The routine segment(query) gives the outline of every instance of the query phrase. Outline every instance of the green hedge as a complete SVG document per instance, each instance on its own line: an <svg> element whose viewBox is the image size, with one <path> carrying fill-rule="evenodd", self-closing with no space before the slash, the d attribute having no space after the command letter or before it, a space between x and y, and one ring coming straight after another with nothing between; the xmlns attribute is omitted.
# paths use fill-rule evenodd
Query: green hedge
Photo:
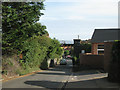
<svg viewBox="0 0 120 90"><path fill-rule="evenodd" d="M13 59L12 58L15 54L18 58L21 53L23 56L24 57L19 60L15 59L14 61L12 60L10 61L6 59L6 62L4 58L2 59L4 63L3 62L3 66L9 66L9 68L10 68L14 66L12 62L14 62L15 60L19 62L20 68L15 68L17 69L16 72L17 73L21 75L28 73L32 71L36 70L41 67L41 63L44 68L48 65L47 64L45 60L48 59L60 58L62 56L63 52L63 51L60 46L60 44L58 40L49 38L49 34L46 30L47 27L46 26L36 22L39 21L40 16L44 14L40 12L42 11L40 10L44 10L44 6L43 2L6 2L2 3L2 31L3 29L2 36L2 55L7 57L8 58ZM8 68L5 68L5 74L8 69ZM4 72L4 69L3 70Z"/></svg>
<svg viewBox="0 0 120 90"><path fill-rule="evenodd" d="M60 48L60 44L57 40L48 38L49 37L43 36L35 36L37 37L33 37L24 42L23 46L24 46L22 54L23 54L23 60L22 64L24 69L26 69L27 66L31 67L29 68L36 67L41 67L43 69L47 69L47 59L51 58L52 59L56 58L60 58L61 55L62 57L62 49Z"/></svg>
<svg viewBox="0 0 120 90"><path fill-rule="evenodd" d="M50 59L60 58L61 57L63 53L63 49L60 46L60 42L59 44L58 40L49 38L50 37L44 36L36 36L32 37L23 42L21 51L20 51L23 57L22 59L16 59L16 61L20 62L18 63L20 67L21 68L17 68L13 71L15 71L14 73L21 75L23 75L31 72L34 71L41 69L48 69L48 65L47 60ZM3 74L9 73L8 72L8 71L11 67L15 66L13 64L15 60L12 60L13 57L8 55L5 59L3 57L3 65L4 67L7 63L7 66L9 66L9 68L5 68L5 70L3 67ZM10 57L11 61L9 59ZM8 57L8 61L7 59ZM18 56L19 58L19 55Z"/></svg>
<svg viewBox="0 0 120 90"><path fill-rule="evenodd" d="M115 41L117 42L114 42L112 49L112 53L111 51L112 55L112 59L110 63L110 68L108 73L108 77L109 81L118 82L120 82L120 41Z"/></svg>

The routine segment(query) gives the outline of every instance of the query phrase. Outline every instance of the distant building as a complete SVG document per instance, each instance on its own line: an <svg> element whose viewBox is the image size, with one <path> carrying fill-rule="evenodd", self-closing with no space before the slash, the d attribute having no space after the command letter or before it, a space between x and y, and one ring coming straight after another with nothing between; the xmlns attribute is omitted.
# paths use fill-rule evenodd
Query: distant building
<svg viewBox="0 0 120 90"><path fill-rule="evenodd" d="M78 58L81 51L80 48L81 50L80 46L81 42L81 39L74 39L74 53Z"/></svg>
<svg viewBox="0 0 120 90"><path fill-rule="evenodd" d="M61 46L61 48L62 46L64 50L71 50L71 49L73 46L73 42L68 40L60 40Z"/></svg>
<svg viewBox="0 0 120 90"><path fill-rule="evenodd" d="M86 44L91 43L91 39L87 39L89 40L81 40L81 44Z"/></svg>

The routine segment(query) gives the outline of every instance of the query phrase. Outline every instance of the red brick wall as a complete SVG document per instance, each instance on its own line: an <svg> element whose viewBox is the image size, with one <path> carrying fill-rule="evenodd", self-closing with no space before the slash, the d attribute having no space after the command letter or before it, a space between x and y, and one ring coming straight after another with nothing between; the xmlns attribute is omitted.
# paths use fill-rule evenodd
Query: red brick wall
<svg viewBox="0 0 120 90"><path fill-rule="evenodd" d="M104 55L88 55L80 54L80 64L83 65L90 66L96 68L104 68Z"/></svg>
<svg viewBox="0 0 120 90"><path fill-rule="evenodd" d="M92 54L97 55L98 54L97 51L98 45L105 44L103 43L92 43L92 47L91 50L92 48L91 52Z"/></svg>
<svg viewBox="0 0 120 90"><path fill-rule="evenodd" d="M97 48L98 44L96 43L92 43L92 51L91 49L92 53L93 54L97 54Z"/></svg>
<svg viewBox="0 0 120 90"><path fill-rule="evenodd" d="M81 54L80 57L80 64L85 65L87 65L95 67L104 68L104 69L107 73L109 69L109 65L112 58L111 59L111 54L113 43L111 42L107 42L103 43L92 43L92 51L91 49L92 55L85 55ZM104 44L104 55L97 55L97 49L98 45L101 45L99 44Z"/></svg>

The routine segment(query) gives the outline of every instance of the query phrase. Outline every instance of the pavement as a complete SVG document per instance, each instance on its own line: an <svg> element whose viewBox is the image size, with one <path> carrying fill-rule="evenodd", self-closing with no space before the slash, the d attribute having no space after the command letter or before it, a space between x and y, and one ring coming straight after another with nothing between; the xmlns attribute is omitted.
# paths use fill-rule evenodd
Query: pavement
<svg viewBox="0 0 120 90"><path fill-rule="evenodd" d="M96 70L87 70L89 71L85 70L87 71L83 71L76 73L74 73L71 75L69 80L68 83L67 83L65 88L102 88L100 89L105 88L113 88L120 89L120 85L117 83L108 82L107 78L108 74L106 73L101 73Z"/></svg>
<svg viewBox="0 0 120 90"><path fill-rule="evenodd" d="M120 85L118 83L114 83L108 82L107 77L107 73L102 73L98 70L87 70L81 71L74 73L76 72L72 72L72 60L68 60L67 63L67 65L59 65L53 68L51 68L48 70L42 71L28 76L22 77L12 80L7 81L2 83L2 88L40 88L49 89L47 90L55 89L59 89L64 90L70 88L68 89L73 88L101 88L99 89L108 88L119 88L120 90ZM2 89L4 90L6 89Z"/></svg>

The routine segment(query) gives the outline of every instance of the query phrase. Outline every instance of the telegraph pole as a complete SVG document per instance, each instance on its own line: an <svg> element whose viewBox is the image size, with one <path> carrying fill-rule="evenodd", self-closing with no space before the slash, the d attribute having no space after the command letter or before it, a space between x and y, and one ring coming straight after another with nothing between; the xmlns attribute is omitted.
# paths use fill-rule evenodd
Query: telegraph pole
<svg viewBox="0 0 120 90"><path fill-rule="evenodd" d="M79 36L78 34L78 38L79 40Z"/></svg>

